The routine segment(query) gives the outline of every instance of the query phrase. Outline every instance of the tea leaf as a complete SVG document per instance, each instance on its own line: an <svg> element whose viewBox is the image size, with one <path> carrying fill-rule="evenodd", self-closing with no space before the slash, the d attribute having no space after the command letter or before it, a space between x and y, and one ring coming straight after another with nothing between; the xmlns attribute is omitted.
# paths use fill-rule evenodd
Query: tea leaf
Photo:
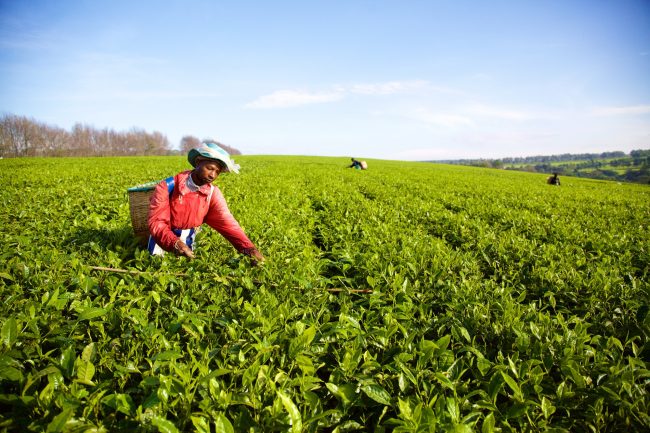
<svg viewBox="0 0 650 433"><path fill-rule="evenodd" d="M215 428L215 433L234 433L234 429L232 425L226 416L222 413L218 413L214 422Z"/></svg>
<svg viewBox="0 0 650 433"><path fill-rule="evenodd" d="M11 317L4 322L1 332L3 345L4 345L10 349L16 340L18 332L17 329L17 324L15 318Z"/></svg>
<svg viewBox="0 0 650 433"><path fill-rule="evenodd" d="M157 428L159 432L164 433L179 433L178 428L170 421L161 416L154 415L151 420L151 424Z"/></svg>
<svg viewBox="0 0 650 433"><path fill-rule="evenodd" d="M119 393L108 395L102 398L102 403L111 408L126 415L130 415L134 412L135 408L132 398L129 394Z"/></svg>
<svg viewBox="0 0 650 433"><path fill-rule="evenodd" d="M79 312L78 316L78 320L82 321L83 320L91 320L105 315L108 310L104 308L89 307Z"/></svg>
<svg viewBox="0 0 650 433"><path fill-rule="evenodd" d="M61 372L68 378L72 376L74 369L76 354L72 345L62 352L60 359Z"/></svg>
<svg viewBox="0 0 650 433"><path fill-rule="evenodd" d="M77 376L78 382L89 385L94 385L92 379L95 373L95 369L94 365L90 362L81 360L83 361L78 361L77 368Z"/></svg>
<svg viewBox="0 0 650 433"><path fill-rule="evenodd" d="M545 397L542 397L541 407L544 416L546 420L547 419L555 412L556 408L552 404L550 400Z"/></svg>
<svg viewBox="0 0 650 433"><path fill-rule="evenodd" d="M387 406L391 406L391 397L389 393L385 389L379 385L375 384L370 384L372 385L368 385L361 387L362 391L369 397L375 401L379 403Z"/></svg>
<svg viewBox="0 0 650 433"><path fill-rule="evenodd" d="M347 384L339 386L332 383L326 383L326 386L330 392L342 401L344 405L348 405L352 403L357 397L356 392L356 387L351 384Z"/></svg>
<svg viewBox="0 0 650 433"><path fill-rule="evenodd" d="M93 360L95 353L95 345L94 343L90 343L84 347L81 358L83 361L90 362Z"/></svg>
<svg viewBox="0 0 650 433"><path fill-rule="evenodd" d="M505 382L511 389L514 393L515 398L520 401L522 400L522 395L521 390L517 382L506 373L502 372L501 374Z"/></svg>
<svg viewBox="0 0 650 433"><path fill-rule="evenodd" d="M438 382L446 388L447 388L453 391L455 390L455 386L453 382L446 376L442 373L437 372L434 375Z"/></svg>
<svg viewBox="0 0 650 433"><path fill-rule="evenodd" d="M291 340L289 351L289 356L293 358L297 356L301 352L307 349L315 337L316 331L316 327L310 327L298 336Z"/></svg>
<svg viewBox="0 0 650 433"><path fill-rule="evenodd" d="M491 433L495 431L495 418L492 412L490 412L485 418L482 425L481 430L482 433Z"/></svg>
<svg viewBox="0 0 650 433"><path fill-rule="evenodd" d="M73 413L73 409L66 409L54 417L50 423L48 424L46 432L49 433L54 433L63 432L68 421L72 417Z"/></svg>
<svg viewBox="0 0 650 433"><path fill-rule="evenodd" d="M281 400L282 404L289 415L291 427L291 431L297 433L302 431L302 420L300 412L298 408L288 396L281 391L278 391L277 394Z"/></svg>
<svg viewBox="0 0 650 433"><path fill-rule="evenodd" d="M12 381L21 381L23 377L22 373L20 369L16 367L0 363L0 379Z"/></svg>
<svg viewBox="0 0 650 433"><path fill-rule="evenodd" d="M210 427L209 423L205 417L199 416L191 416L191 420L194 427L197 433L211 433ZM217 432L224 431L217 428ZM229 432L232 433L232 428Z"/></svg>

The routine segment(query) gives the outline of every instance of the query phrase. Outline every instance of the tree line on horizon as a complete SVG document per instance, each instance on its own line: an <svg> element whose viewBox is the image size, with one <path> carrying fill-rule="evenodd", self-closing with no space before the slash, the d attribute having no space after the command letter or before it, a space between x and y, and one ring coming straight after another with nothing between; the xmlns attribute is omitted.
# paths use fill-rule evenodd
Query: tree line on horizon
<svg viewBox="0 0 650 433"><path fill-rule="evenodd" d="M608 180L642 183L646 184L650 183L650 149L636 149L627 154L621 151L597 153L546 155L523 157L516 157L497 159L474 159L437 161L435 162L491 168L543 173L555 173L562 175Z"/></svg>
<svg viewBox="0 0 650 433"><path fill-rule="evenodd" d="M191 135L184 136L181 140L179 150L173 148L165 135L158 131L148 132L143 129L135 127L127 131L117 131L108 128L100 129L80 123L75 124L69 131L63 128L47 124L25 116L6 114L0 117L0 158L21 157L63 157L128 156L171 155L182 154L201 144L201 140ZM215 142L231 154L238 155L242 153L237 149L209 138L205 140Z"/></svg>
<svg viewBox="0 0 650 433"><path fill-rule="evenodd" d="M629 155L622 151L613 151L598 153L587 153L575 154L567 153L555 155L540 155L521 157L508 157L497 159L468 159L446 160L435 161L435 162L468 165L477 165L496 167L517 164L527 164L574 161L583 161L609 159L629 157L635 158L649 156L650 150L640 150L632 150Z"/></svg>

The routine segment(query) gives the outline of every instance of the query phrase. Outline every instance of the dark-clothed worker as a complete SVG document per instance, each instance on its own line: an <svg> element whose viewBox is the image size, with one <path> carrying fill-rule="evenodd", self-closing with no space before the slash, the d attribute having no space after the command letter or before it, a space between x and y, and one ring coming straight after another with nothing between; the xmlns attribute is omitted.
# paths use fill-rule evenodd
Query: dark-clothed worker
<svg viewBox="0 0 650 433"><path fill-rule="evenodd" d="M366 161L361 161L354 159L356 158L351 158L352 163L351 164L348 168L353 168L362 170L366 170L368 167Z"/></svg>
<svg viewBox="0 0 650 433"><path fill-rule="evenodd" d="M229 154L215 143L205 142L200 146L190 150L188 154L188 162L195 168L177 174L173 179L173 185L164 180L157 185L150 201L148 224L150 235L148 249L152 255L162 255L166 251L193 258L194 239L203 222L215 229L231 243L237 251L251 257L254 264L264 261L264 257L250 240L231 213L219 188L212 184L221 172L239 173L239 166L230 158Z"/></svg>
<svg viewBox="0 0 650 433"><path fill-rule="evenodd" d="M558 173L553 173L553 175L547 178L547 183L550 185L555 185L560 186L560 180L558 176Z"/></svg>
<svg viewBox="0 0 650 433"><path fill-rule="evenodd" d="M350 168L361 169L361 162L355 159L356 158L351 158L352 163L351 164L351 165L347 167Z"/></svg>

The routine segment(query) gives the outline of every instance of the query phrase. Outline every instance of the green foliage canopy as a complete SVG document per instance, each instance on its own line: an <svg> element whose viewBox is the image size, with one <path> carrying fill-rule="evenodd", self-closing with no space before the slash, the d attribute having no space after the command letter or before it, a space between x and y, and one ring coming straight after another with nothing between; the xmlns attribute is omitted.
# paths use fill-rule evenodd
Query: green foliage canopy
<svg viewBox="0 0 650 433"><path fill-rule="evenodd" d="M0 278L0 429L7 431L220 431L507 431L638 431L650 428L649 356L650 189L645 186L563 177L561 187L546 186L545 175L457 166L369 160L369 171L347 170L348 158L240 157L242 174L217 179L234 215L269 261L254 269L219 235L207 228L198 235L197 259L191 262L171 255L154 259L138 247L131 234L126 188L186 169L181 157L0 160L3 188L0 192L0 223L3 227ZM134 274L97 273L88 266L107 266L143 272ZM353 293L347 289L372 289L370 294Z"/></svg>

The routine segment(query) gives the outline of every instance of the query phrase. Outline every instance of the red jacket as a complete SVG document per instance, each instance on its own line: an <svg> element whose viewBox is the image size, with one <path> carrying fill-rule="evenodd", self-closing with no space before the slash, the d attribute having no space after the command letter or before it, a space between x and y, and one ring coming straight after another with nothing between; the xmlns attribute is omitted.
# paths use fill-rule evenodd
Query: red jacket
<svg viewBox="0 0 650 433"><path fill-rule="evenodd" d="M209 203L210 191L210 184L204 184L197 192L191 192L187 187L186 182L191 170L179 173L174 177L175 187L170 198L166 182L162 180L156 187L150 201L148 221L149 232L159 245L166 251L173 251L175 242L179 238L170 230L175 229L191 229L205 223L220 233L240 252L247 252L255 247L231 213L221 192L215 185Z"/></svg>

